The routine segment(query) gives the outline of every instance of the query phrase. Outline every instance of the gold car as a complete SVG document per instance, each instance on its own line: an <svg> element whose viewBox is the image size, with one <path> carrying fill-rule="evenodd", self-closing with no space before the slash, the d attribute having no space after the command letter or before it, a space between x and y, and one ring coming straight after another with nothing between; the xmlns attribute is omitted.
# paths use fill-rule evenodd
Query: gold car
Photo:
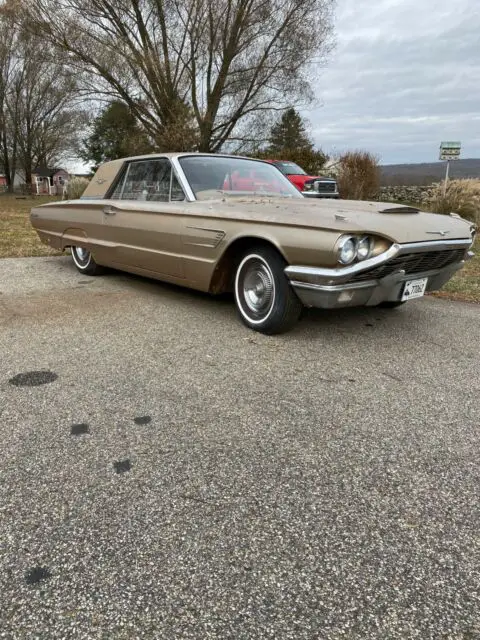
<svg viewBox="0 0 480 640"><path fill-rule="evenodd" d="M240 318L252 329L270 334L286 331L297 322L303 306L326 308L380 305L394 307L444 285L471 255L474 231L473 224L458 217L421 212L414 208L375 202L312 200L303 197L276 167L263 161L224 155L189 153L176 153L121 159L106 163L100 167L80 199L42 205L31 210L31 221L42 241L57 249L70 248L74 264L83 274L96 275L106 266L213 293L233 291Z"/></svg>

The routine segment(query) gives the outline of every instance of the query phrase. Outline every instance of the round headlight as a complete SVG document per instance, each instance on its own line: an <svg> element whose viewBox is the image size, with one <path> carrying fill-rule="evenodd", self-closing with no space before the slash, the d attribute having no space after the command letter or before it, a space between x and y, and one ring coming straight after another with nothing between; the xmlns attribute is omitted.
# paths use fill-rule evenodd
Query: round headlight
<svg viewBox="0 0 480 640"><path fill-rule="evenodd" d="M355 259L357 255L357 241L354 237L350 236L344 236L341 240L338 246L338 261L343 264L351 264Z"/></svg>
<svg viewBox="0 0 480 640"><path fill-rule="evenodd" d="M373 238L369 237L370 236L365 236L359 240L357 247L357 256L358 260L364 260L370 257L373 249Z"/></svg>

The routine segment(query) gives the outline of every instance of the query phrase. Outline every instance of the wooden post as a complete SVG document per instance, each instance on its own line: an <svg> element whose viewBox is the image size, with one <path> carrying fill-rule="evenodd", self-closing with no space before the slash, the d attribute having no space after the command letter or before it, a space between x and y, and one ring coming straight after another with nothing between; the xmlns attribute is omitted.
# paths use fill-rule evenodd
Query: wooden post
<svg viewBox="0 0 480 640"><path fill-rule="evenodd" d="M445 177L443 193L443 197L446 198L448 179L449 181L449 168L450 162L451 161L447 160L446 172Z"/></svg>

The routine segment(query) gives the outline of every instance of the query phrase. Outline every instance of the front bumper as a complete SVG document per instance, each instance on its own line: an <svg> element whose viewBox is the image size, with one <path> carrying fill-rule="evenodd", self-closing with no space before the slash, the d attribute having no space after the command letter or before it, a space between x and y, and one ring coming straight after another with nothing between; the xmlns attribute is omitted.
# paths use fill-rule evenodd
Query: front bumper
<svg viewBox="0 0 480 640"><path fill-rule="evenodd" d="M385 301L397 301L401 299L405 281L414 279L428 277L427 291L439 290L473 255L468 249L471 244L471 239L465 240L414 243L401 245L395 244L383 254L352 266L334 269L294 266L287 267L285 271L291 285L302 302L306 307L331 308L362 306L374 306ZM353 277L364 272L380 266L399 255L447 249L466 249L462 260L439 269L433 269L412 274L400 269L382 278L363 280L359 282L352 282Z"/></svg>

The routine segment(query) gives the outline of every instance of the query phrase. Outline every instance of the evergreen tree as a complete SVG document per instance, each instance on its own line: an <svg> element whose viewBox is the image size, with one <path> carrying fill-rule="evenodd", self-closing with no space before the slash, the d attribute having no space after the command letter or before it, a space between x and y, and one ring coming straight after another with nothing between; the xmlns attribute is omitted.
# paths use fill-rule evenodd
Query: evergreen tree
<svg viewBox="0 0 480 640"><path fill-rule="evenodd" d="M292 107L283 113L279 121L271 127L269 139L269 151L274 154L280 153L284 150L292 150L313 151L313 144L306 132L305 124L299 113Z"/></svg>
<svg viewBox="0 0 480 640"><path fill-rule="evenodd" d="M139 125L128 106L120 101L112 101L94 121L91 135L84 141L79 155L85 162L94 164L91 171L95 171L98 166L104 162L119 158L150 153L154 149L148 137Z"/></svg>

